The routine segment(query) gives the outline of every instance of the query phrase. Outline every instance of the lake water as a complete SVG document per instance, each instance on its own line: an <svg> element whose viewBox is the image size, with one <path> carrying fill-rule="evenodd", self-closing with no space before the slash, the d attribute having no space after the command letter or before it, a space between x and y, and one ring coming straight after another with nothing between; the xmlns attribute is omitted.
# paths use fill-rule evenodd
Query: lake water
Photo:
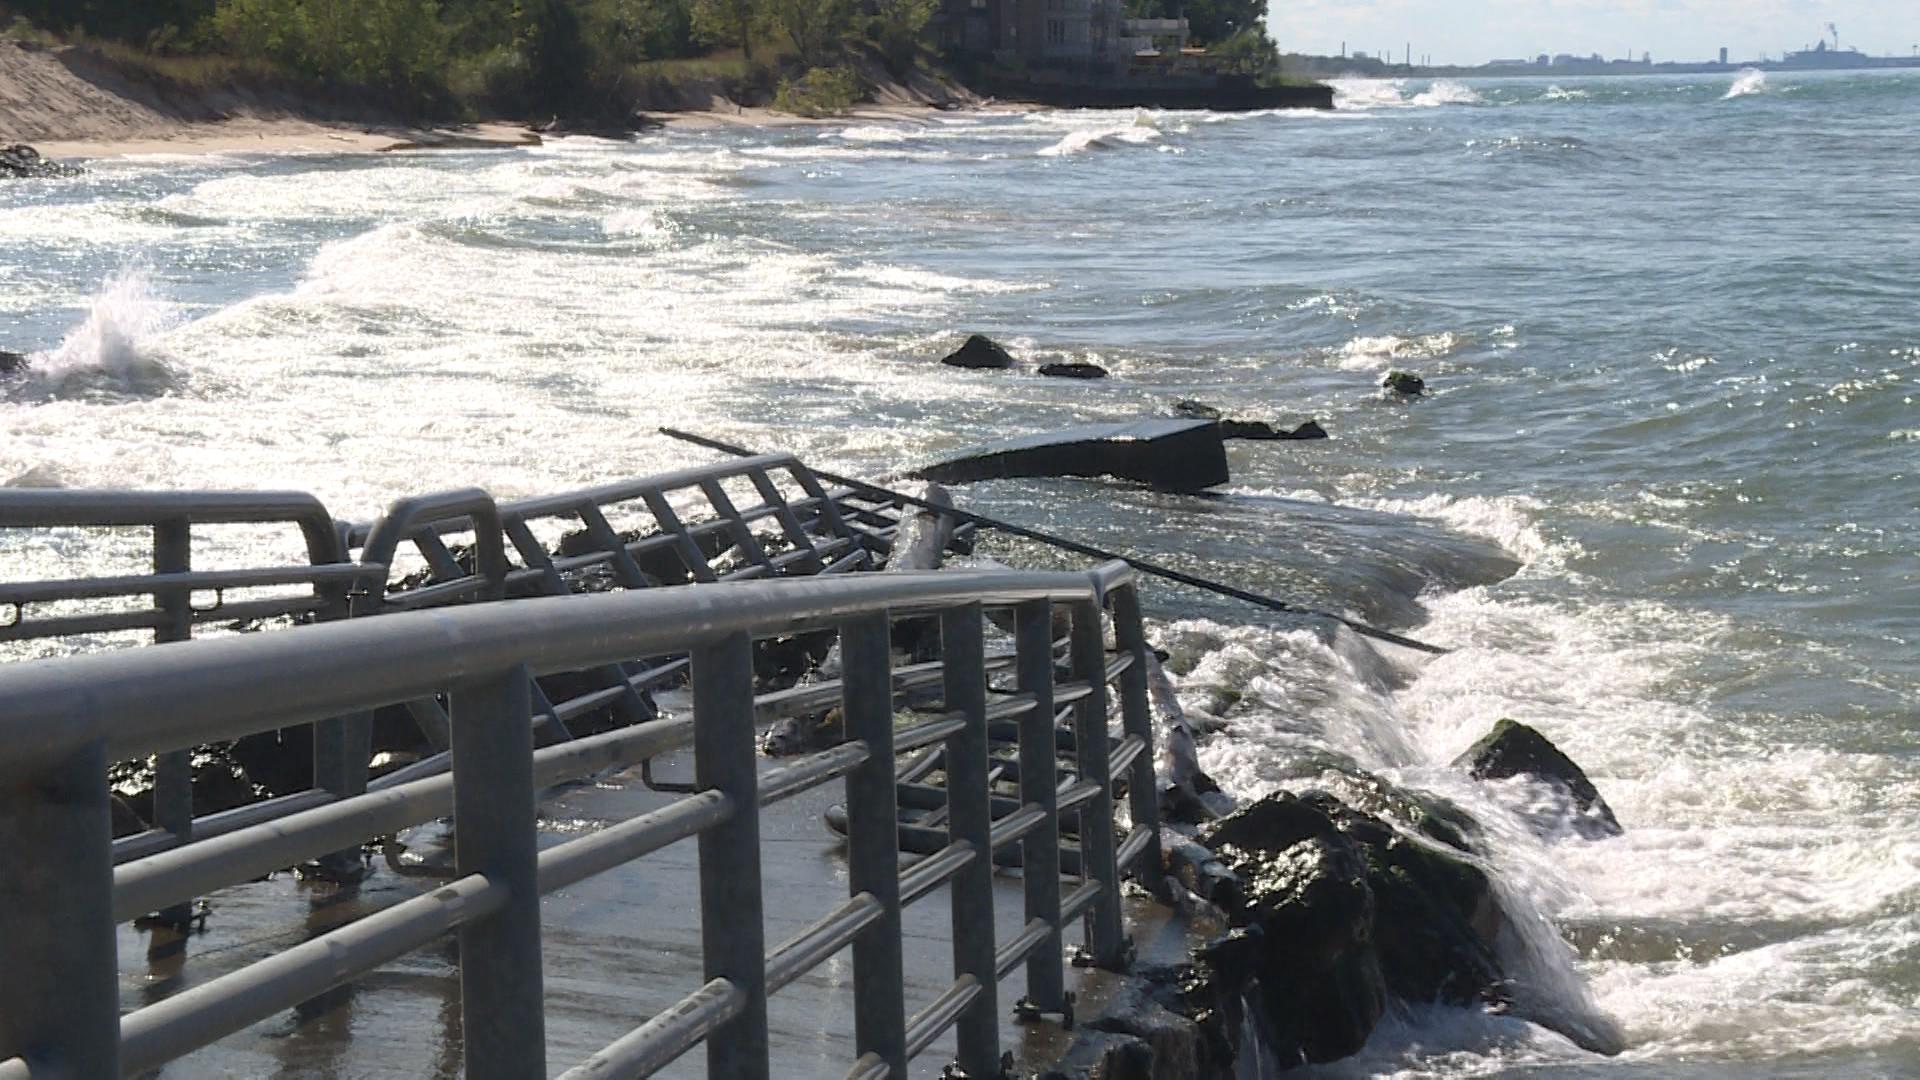
<svg viewBox="0 0 1920 1080"><path fill-rule="evenodd" d="M0 482L67 486L284 487L316 491L339 516L367 519L401 494L476 484L512 498L711 460L653 432L666 423L872 476L984 441L1074 423L1158 414L1182 397L1289 424L1318 417L1331 441L1231 444L1233 483L1206 500L1079 481L998 482L961 490L963 504L1400 629L1458 650L1438 659L1389 650L1387 673L1351 639L1181 590L1149 593L1157 640L1172 652L1187 706L1224 719L1203 760L1237 794L1269 791L1325 752L1468 803L1500 840L1491 856L1518 910L1546 929L1527 976L1566 1007L1613 1017L1631 1049L1603 1060L1522 1021L1433 1008L1395 1015L1361 1057L1322 1074L1426 1076L1867 1077L1920 1075L1920 408L1920 74L1345 84L1333 114L1060 113L935 115L915 124L658 133L627 144L575 138L524 151L393 156L209 156L102 161L83 180L0 184L0 347L36 352L33 374L0 390ZM1473 785L1449 762L1503 715L1534 723L1585 766L1628 830L1617 840L1541 842L1518 823L1516 789ZM941 368L936 359L978 329L1030 359L1098 362L1114 377L1094 383ZM1434 392L1413 404L1384 401L1377 385L1389 368L1419 372ZM0 550L0 578L50 570L58 551ZM995 556L1028 565L1070 565L1041 550L997 544Z"/></svg>

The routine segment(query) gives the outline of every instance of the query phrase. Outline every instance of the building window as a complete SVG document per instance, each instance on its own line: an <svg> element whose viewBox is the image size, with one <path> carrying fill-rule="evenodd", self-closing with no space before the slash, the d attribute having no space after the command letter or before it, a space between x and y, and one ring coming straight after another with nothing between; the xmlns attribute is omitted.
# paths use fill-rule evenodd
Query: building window
<svg viewBox="0 0 1920 1080"><path fill-rule="evenodd" d="M1046 27L1047 44L1054 46L1065 46L1067 37L1065 20L1048 20Z"/></svg>

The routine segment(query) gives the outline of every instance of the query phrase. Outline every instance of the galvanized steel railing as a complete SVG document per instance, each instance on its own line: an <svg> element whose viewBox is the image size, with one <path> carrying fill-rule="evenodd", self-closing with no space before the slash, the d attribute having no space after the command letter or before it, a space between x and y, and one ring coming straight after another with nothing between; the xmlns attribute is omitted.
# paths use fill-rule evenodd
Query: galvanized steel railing
<svg viewBox="0 0 1920 1080"><path fill-rule="evenodd" d="M904 1076L908 1061L956 1026L960 1068L977 1079L1000 1072L998 981L1023 965L1032 1007L1054 1013L1066 1007L1061 933L1083 916L1094 959L1115 968L1128 962L1117 888L1126 867L1160 863L1143 638L1130 569L1115 563L1090 574L948 573L725 584L490 603L0 667L0 889L0 1077L109 1077L146 1071L359 976L449 932L457 933L468 1076L545 1077L539 896L697 835L705 986L567 1073L568 1078L648 1075L705 1040L711 1077L768 1078L767 996L851 945L856 1024L853 1077ZM105 784L105 764L440 693L449 700L452 771L354 795L115 867ZM442 887L124 1016L118 1013L116 922L452 812L457 877ZM837 778L845 777L850 899L771 952L764 942L758 808ZM838 687L848 743L760 775L755 756L754 637L828 628L839 631L844 673ZM529 678L680 650L691 651L693 715L658 719L535 750ZM544 785L692 745L696 793L600 832L536 852L536 796ZM909 1016L902 986L901 908L951 882L955 978L947 990ZM933 615L941 622L943 714L896 731L890 620ZM900 871L896 755L939 753L948 797L947 845ZM1009 941L994 939L992 853L1018 844L1025 877L1025 927ZM988 772L990 725L1018 720L1019 805L996 817ZM1015 690L989 699L984 609L1013 609ZM1056 708L1071 709L1074 775L1058 783ZM1079 874L1061 876L1061 817L1078 818ZM1055 681L1055 608L1070 617L1069 679ZM1126 777L1130 827L1116 843L1113 776ZM1117 688L1123 737L1108 737L1109 688Z"/></svg>

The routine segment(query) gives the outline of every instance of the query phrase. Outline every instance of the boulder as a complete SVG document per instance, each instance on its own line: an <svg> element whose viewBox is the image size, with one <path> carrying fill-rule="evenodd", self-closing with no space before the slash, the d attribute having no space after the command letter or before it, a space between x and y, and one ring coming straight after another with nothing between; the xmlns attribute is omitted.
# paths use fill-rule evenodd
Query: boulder
<svg viewBox="0 0 1920 1080"><path fill-rule="evenodd" d="M1621 835L1624 831L1611 809L1581 768L1536 729L1506 717L1455 762L1477 779L1490 780L1523 776L1551 787L1567 799L1573 830L1585 839L1597 839Z"/></svg>
<svg viewBox="0 0 1920 1080"><path fill-rule="evenodd" d="M45 159L33 147L22 144L14 144L0 148L0 178L32 179L37 178L61 178L81 175L82 170L77 167Z"/></svg>
<svg viewBox="0 0 1920 1080"><path fill-rule="evenodd" d="M1183 399L1175 402L1170 409L1171 414L1184 419L1213 420L1220 424L1222 437L1226 439L1239 439L1259 441L1324 439L1328 437L1324 429L1312 419L1291 430L1277 428L1266 422L1226 418L1220 409L1194 400Z"/></svg>
<svg viewBox="0 0 1920 1080"><path fill-rule="evenodd" d="M1417 397L1427 394L1426 384L1422 378L1412 373L1398 370L1387 373L1380 386L1403 397Z"/></svg>
<svg viewBox="0 0 1920 1080"><path fill-rule="evenodd" d="M1043 365L1037 370L1041 376L1082 379L1098 379L1108 377L1109 372L1100 366L1088 363L1075 362L1071 363L1055 363Z"/></svg>
<svg viewBox="0 0 1920 1080"><path fill-rule="evenodd" d="M1001 346L983 335L975 334L968 337L959 349L943 358L941 362L946 365L970 369L1006 369L1015 366L1015 359Z"/></svg>
<svg viewBox="0 0 1920 1080"><path fill-rule="evenodd" d="M27 367L27 357L23 354L0 349L0 377L4 377L23 373Z"/></svg>

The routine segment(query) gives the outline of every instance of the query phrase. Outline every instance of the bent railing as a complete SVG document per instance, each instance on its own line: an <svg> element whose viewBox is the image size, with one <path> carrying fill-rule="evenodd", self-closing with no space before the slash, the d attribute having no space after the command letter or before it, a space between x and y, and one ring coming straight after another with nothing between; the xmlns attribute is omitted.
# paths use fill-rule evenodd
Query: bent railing
<svg viewBox="0 0 1920 1080"><path fill-rule="evenodd" d="M999 1074L999 980L1023 966L1033 1010L1065 1011L1064 927L1081 917L1097 963L1126 964L1118 883L1129 866L1159 867L1145 651L1130 569L1116 563L1088 574L984 573L904 574L707 585L489 603L0 667L0 902L0 1077L109 1077L149 1070L358 977L448 933L456 933L468 1076L529 1078L546 1076L539 896L697 836L704 986L568 1072L570 1078L649 1075L704 1040L711 1077L768 1078L767 997L849 946L856 1020L853 1076L904 1076L908 1062L952 1027L966 1076ZM105 764L442 693L449 701L452 771L333 801L115 867L105 784ZM118 1008L116 922L452 812L456 874L448 884L121 1017ZM838 778L845 781L849 899L791 940L765 947L759 808ZM756 769L752 643L757 636L837 630L845 673L838 686L847 742L763 774ZM528 679L677 651L691 652L692 712L535 749ZM536 798L541 787L691 745L696 790L666 807L536 851ZM901 908L951 884L954 981L909 1014L902 969ZM946 780L946 845L900 869L898 755L937 755ZM896 728L892 620L931 617L941 625L939 713ZM992 856L1017 845L1023 866L1025 924L1010 941L995 940ZM1018 797L998 815L989 770L990 726L1017 721ZM987 610L1010 610L1016 643L1013 688L988 686ZM1067 709L1074 737L1070 775L1058 779L1056 709ZM1062 875L1062 819L1078 826L1077 873ZM1070 624L1067 677L1055 672L1056 611ZM1125 777L1127 813L1116 830L1114 777ZM1112 740L1107 722L1115 686L1123 732Z"/></svg>

